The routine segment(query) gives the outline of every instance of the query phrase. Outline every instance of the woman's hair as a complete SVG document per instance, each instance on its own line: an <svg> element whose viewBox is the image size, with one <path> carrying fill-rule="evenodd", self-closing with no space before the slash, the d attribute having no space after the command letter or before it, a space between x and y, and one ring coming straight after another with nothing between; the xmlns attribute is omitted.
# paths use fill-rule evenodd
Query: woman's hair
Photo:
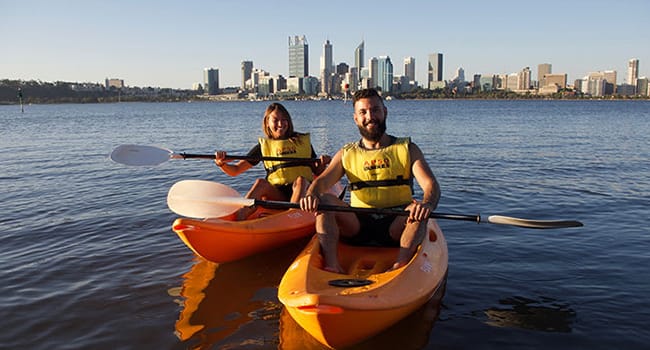
<svg viewBox="0 0 650 350"><path fill-rule="evenodd" d="M297 134L294 130L293 122L291 116L287 110L282 104L278 103L271 103L266 109L262 123L262 129L267 138L272 139L272 134L267 124L269 117L272 112L277 111L282 114L287 118L288 122L288 130L287 132L288 138L293 140L297 139Z"/></svg>

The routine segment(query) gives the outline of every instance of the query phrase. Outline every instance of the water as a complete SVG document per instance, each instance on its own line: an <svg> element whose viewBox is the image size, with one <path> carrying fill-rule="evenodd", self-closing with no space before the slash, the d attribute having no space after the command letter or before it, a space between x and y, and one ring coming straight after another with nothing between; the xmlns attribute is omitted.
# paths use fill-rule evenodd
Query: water
<svg viewBox="0 0 650 350"><path fill-rule="evenodd" d="M106 158L114 147L128 143L163 146L188 153L210 153L219 148L234 154L245 154L259 135L264 102L234 102L230 103L134 103L83 105L29 105L22 115L18 106L0 106L0 209L2 226L0 347L37 349L66 348L112 349L117 348L183 349L192 348L300 349L320 347L283 312L275 294L280 277L304 242L237 262L219 265L198 259L170 230L176 216L166 208L165 195L172 184L183 179L205 179L224 183L244 193L254 178L264 176L259 166L235 178L227 177L208 160L175 160L156 167L144 168L117 165ZM570 219L583 221L584 228L541 230L440 220L449 244L450 264L447 286L440 308L431 304L360 348L455 349L587 348L591 349L648 348L650 237L647 221L650 216L650 102L642 101L389 101L388 131L396 136L409 135L422 148L442 187L439 212L499 214L537 219ZM286 102L298 131L310 131L316 151L332 154L344 143L359 138L351 120L351 106L340 101Z"/></svg>

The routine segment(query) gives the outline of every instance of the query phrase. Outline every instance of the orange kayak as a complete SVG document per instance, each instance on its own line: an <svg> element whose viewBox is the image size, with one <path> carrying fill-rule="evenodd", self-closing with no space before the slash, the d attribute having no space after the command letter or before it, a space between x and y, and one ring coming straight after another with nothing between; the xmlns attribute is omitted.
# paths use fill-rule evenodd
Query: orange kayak
<svg viewBox="0 0 650 350"><path fill-rule="evenodd" d="M232 261L281 246L314 233L315 218L313 214L296 209L282 210L269 210L261 208L246 220L240 221L234 221L234 214L226 217L200 220L185 218L179 218L174 221L172 228L186 245L198 255L209 261L220 263Z"/></svg>
<svg viewBox="0 0 650 350"><path fill-rule="evenodd" d="M376 335L415 311L427 302L439 289L444 288L448 265L448 254L446 241L440 228L434 219L428 221L428 234L411 261L404 267L391 271L387 271L397 259L398 248L374 247L361 247L339 244L339 261L348 274L337 274L322 269L322 258L318 241L316 235L284 274L278 289L278 297L294 320L317 340L323 344L333 348L350 346Z"/></svg>

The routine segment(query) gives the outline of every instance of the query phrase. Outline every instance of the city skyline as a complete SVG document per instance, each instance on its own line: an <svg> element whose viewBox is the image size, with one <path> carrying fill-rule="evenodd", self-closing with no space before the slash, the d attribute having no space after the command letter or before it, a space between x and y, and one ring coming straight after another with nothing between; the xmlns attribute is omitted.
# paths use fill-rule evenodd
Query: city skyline
<svg viewBox="0 0 650 350"><path fill-rule="evenodd" d="M450 81L461 67L469 80L475 74L510 74L529 66L536 78L538 64L550 63L554 73L566 73L570 83L593 72L614 70L618 72L618 84L626 83L628 60L639 59L638 75L650 76L650 49L647 44L650 31L650 25L645 17L650 13L650 2L639 0L623 0L614 4L598 0L579 5L574 2L547 1L542 9L524 10L521 1L497 1L486 3L477 0L454 4L415 1L407 6L403 14L391 10L386 3L375 1L372 7L359 3L334 1L326 8L308 4L253 2L225 4L191 0L181 4L169 1L141 1L136 3L120 0L105 4L73 0L60 4L37 0L14 2L0 0L0 35L5 46L0 59L0 79L84 82L100 82L107 78L123 79L128 86L153 86L188 89L200 81L205 68L219 69L219 87L241 86L241 62L252 61L255 67L276 75L289 76L288 37L305 35L309 48L309 76L319 77L323 43L329 40L332 46L332 63L355 66L355 50L362 41L365 65L371 57L391 57L395 76L404 75L402 61L409 56L415 59L415 74L418 84L426 87L428 54L444 54L443 79ZM332 24L315 20L324 11L332 11Z"/></svg>

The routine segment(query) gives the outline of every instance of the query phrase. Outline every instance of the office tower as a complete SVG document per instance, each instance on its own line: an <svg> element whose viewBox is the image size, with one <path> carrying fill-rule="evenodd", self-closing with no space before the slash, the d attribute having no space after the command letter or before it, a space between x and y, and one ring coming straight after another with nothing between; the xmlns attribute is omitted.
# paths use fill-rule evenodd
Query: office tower
<svg viewBox="0 0 650 350"><path fill-rule="evenodd" d="M382 91L386 93L392 92L393 75L393 66L389 56L381 56L376 59L377 72L376 79L373 76L373 81L375 81L375 86Z"/></svg>
<svg viewBox="0 0 650 350"><path fill-rule="evenodd" d="M404 76L406 76L407 77L409 82L414 82L415 80L415 58L413 57L406 57L404 60Z"/></svg>
<svg viewBox="0 0 650 350"><path fill-rule="evenodd" d="M362 42L359 44L355 50L355 58L354 67L356 67L360 75L362 70L365 65L364 56L364 47L365 45L363 39ZM359 75L357 78L360 80L362 77Z"/></svg>
<svg viewBox="0 0 650 350"><path fill-rule="evenodd" d="M650 90L648 89L649 85L648 87L649 82L647 77L641 77L637 79L636 92L638 95L643 96L650 96Z"/></svg>
<svg viewBox="0 0 650 350"><path fill-rule="evenodd" d="M318 78L310 76L309 76L302 78L302 87L304 94L309 95L316 95L318 94L318 90L319 82Z"/></svg>
<svg viewBox="0 0 650 350"><path fill-rule="evenodd" d="M428 88L432 90L438 88L444 88L443 75L443 55L440 53L429 54L428 65Z"/></svg>
<svg viewBox="0 0 650 350"><path fill-rule="evenodd" d="M543 86L540 85L540 88L544 88L542 87L546 86L556 86L561 89L565 89L567 86L567 74L555 74L549 73L544 75L544 77L545 85Z"/></svg>
<svg viewBox="0 0 650 350"><path fill-rule="evenodd" d="M253 70L253 62L251 61L242 61L241 64L241 88L242 90L246 90L246 81L250 79L251 78L251 74Z"/></svg>
<svg viewBox="0 0 650 350"><path fill-rule="evenodd" d="M505 80L505 85L504 85L506 90L514 91L519 89L520 75L520 73L513 73L506 75Z"/></svg>
<svg viewBox="0 0 650 350"><path fill-rule="evenodd" d="M377 86L378 74L378 61L377 57L371 57L368 61L367 74L368 72L368 81L366 86L372 88L376 88Z"/></svg>
<svg viewBox="0 0 650 350"><path fill-rule="evenodd" d="M581 91L587 95L596 96L604 96L606 93L607 80L604 72L600 71L598 72L590 72L583 80L581 84Z"/></svg>
<svg viewBox="0 0 650 350"><path fill-rule="evenodd" d="M607 95L611 95L616 93L617 91L617 72L613 70L602 71L605 81L606 79L605 89L604 93Z"/></svg>
<svg viewBox="0 0 650 350"><path fill-rule="evenodd" d="M344 75L350 71L350 68L347 63L343 62L342 62L337 65L336 66L335 73L338 75Z"/></svg>
<svg viewBox="0 0 650 350"><path fill-rule="evenodd" d="M628 65L628 67L627 84L634 85L636 85L636 80L638 79L639 75L638 68L639 70L639 60L634 58L629 60Z"/></svg>
<svg viewBox="0 0 650 350"><path fill-rule="evenodd" d="M531 71L529 67L525 67L523 70L518 73L517 88L517 90L526 90L530 89L531 85Z"/></svg>
<svg viewBox="0 0 650 350"><path fill-rule="evenodd" d="M286 80L286 89L290 92L294 93L295 94L300 94L304 93L303 84L304 77L299 77L291 76L293 77L288 77Z"/></svg>
<svg viewBox="0 0 650 350"><path fill-rule="evenodd" d="M465 82L465 73L463 68L461 67L459 67L453 80L455 82L461 83Z"/></svg>
<svg viewBox="0 0 650 350"><path fill-rule="evenodd" d="M214 95L218 94L219 90L219 70L212 68L204 68L204 91L210 95Z"/></svg>
<svg viewBox="0 0 650 350"><path fill-rule="evenodd" d="M329 40L327 40L323 46L323 54L321 57L320 78L321 84L321 92L329 95L332 91L332 81L331 77L334 70L333 60L332 56L333 52L333 48Z"/></svg>
<svg viewBox="0 0 650 350"><path fill-rule="evenodd" d="M538 87L541 88L547 85L547 83L545 79L545 76L552 73L552 65L548 63L538 64Z"/></svg>
<svg viewBox="0 0 650 350"><path fill-rule="evenodd" d="M309 75L308 54L308 44L305 35L299 36L289 37L289 77L305 77Z"/></svg>
<svg viewBox="0 0 650 350"><path fill-rule="evenodd" d="M357 67L349 67L349 72L346 76L346 81L347 81L349 85L348 86L350 92L353 93L357 91L360 85L360 79L359 81L360 74Z"/></svg>

